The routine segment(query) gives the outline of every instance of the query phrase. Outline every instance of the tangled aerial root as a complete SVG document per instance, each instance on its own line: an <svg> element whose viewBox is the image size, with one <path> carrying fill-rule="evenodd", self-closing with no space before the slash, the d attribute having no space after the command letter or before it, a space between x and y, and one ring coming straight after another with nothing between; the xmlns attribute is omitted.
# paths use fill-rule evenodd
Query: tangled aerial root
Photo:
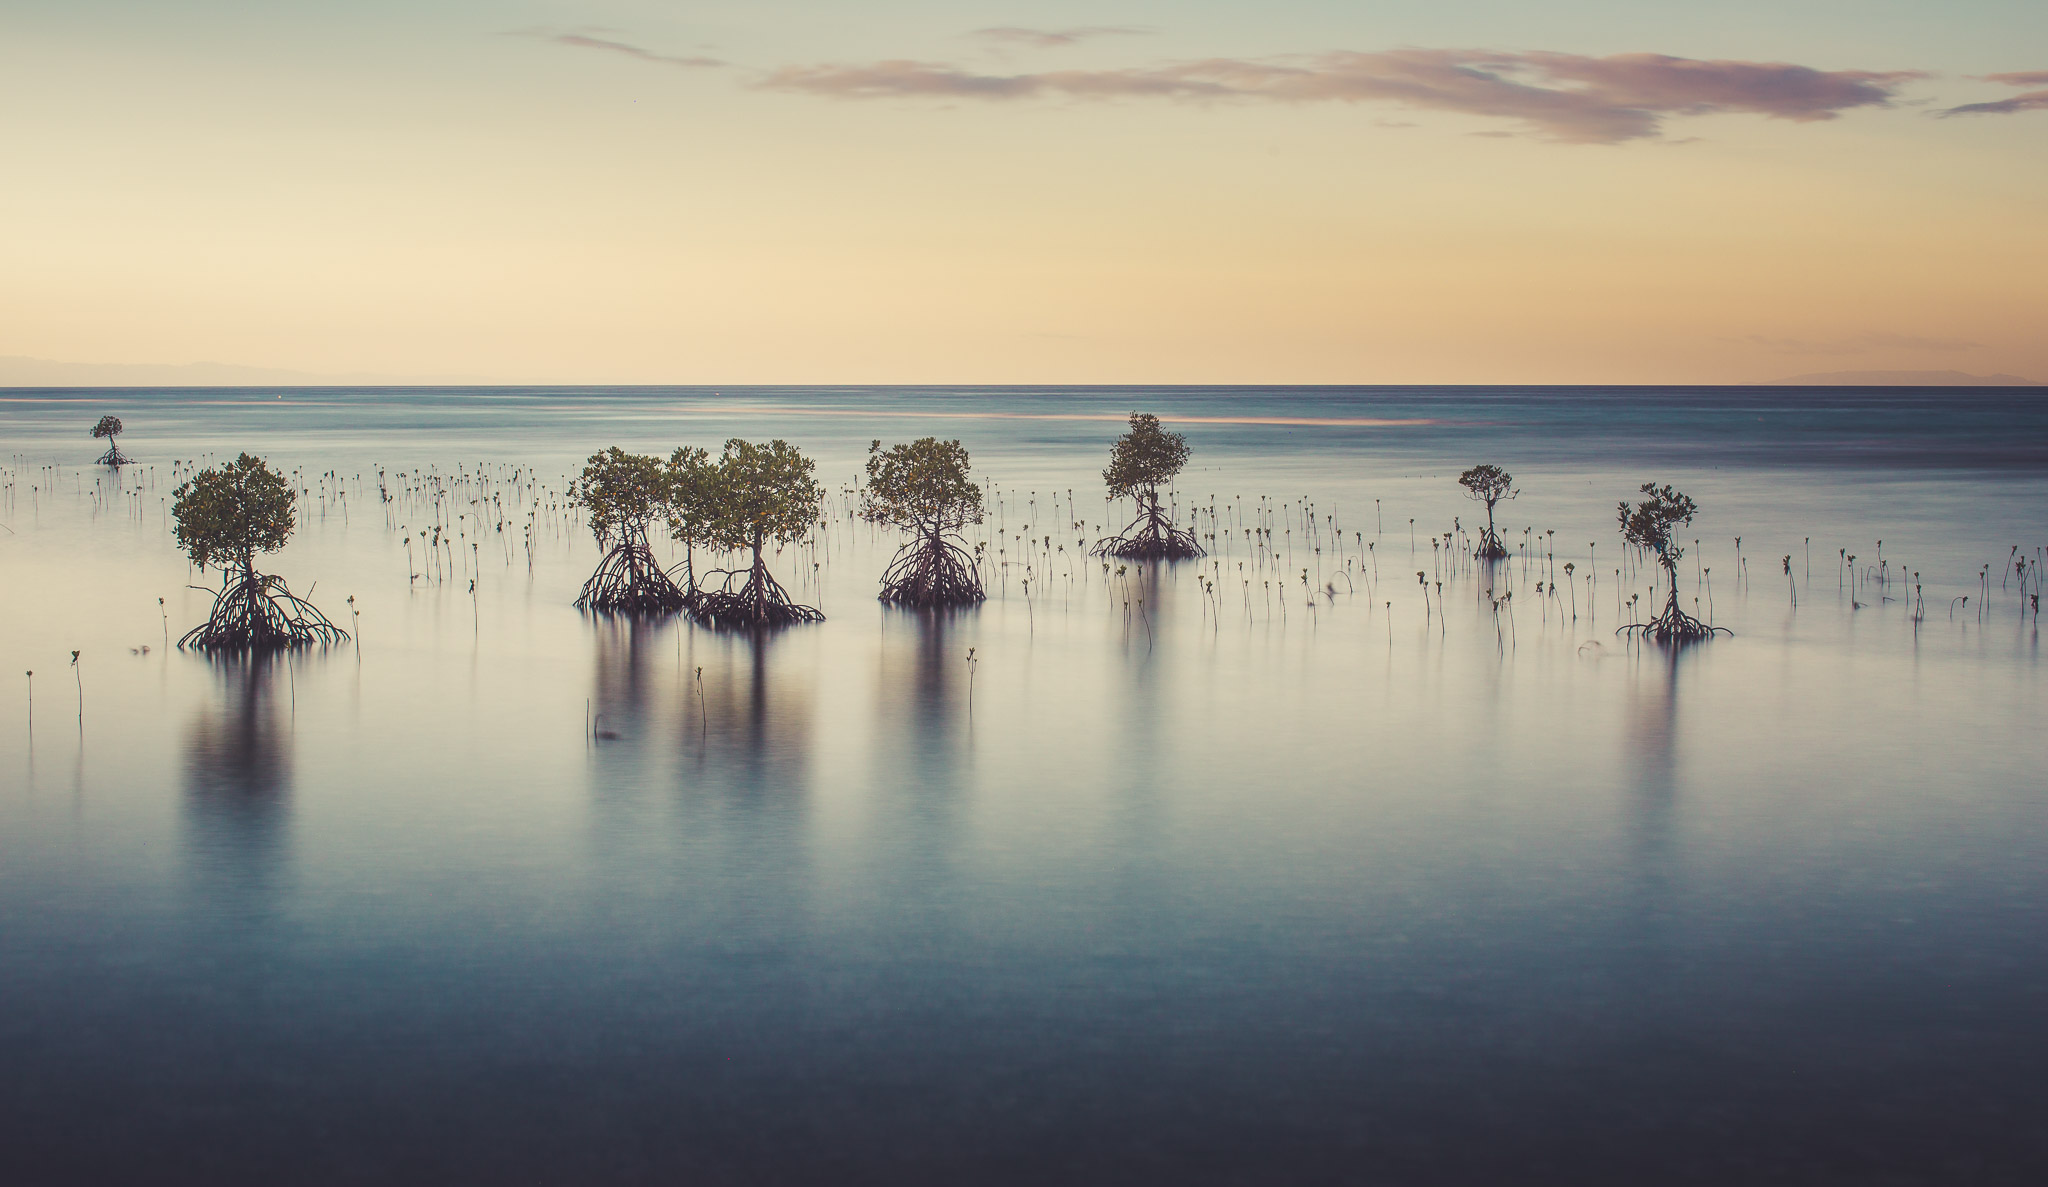
<svg viewBox="0 0 2048 1187"><path fill-rule="evenodd" d="M282 578L246 572L224 586L207 620L180 638L178 647L209 651L266 651L342 642L349 638L348 633L328 620L317 608L290 593Z"/></svg>
<svg viewBox="0 0 2048 1187"><path fill-rule="evenodd" d="M1646 622L1629 624L1617 629L1617 634L1640 632L1639 637L1662 643L1682 645L1710 640L1717 634L1733 634L1729 628L1710 626L1680 611L1674 590L1667 603L1665 609L1655 618Z"/></svg>
<svg viewBox="0 0 2048 1187"><path fill-rule="evenodd" d="M694 591L676 583L660 565L645 544L622 544L615 547L604 556L597 569L584 584L575 604L579 609L642 615L662 615L689 609L696 596Z"/></svg>
<svg viewBox="0 0 2048 1187"><path fill-rule="evenodd" d="M978 603L986 597L973 557L956 544L937 536L926 536L899 552L883 575L880 601L915 607L930 607Z"/></svg>
<svg viewBox="0 0 2048 1187"><path fill-rule="evenodd" d="M1496 533L1489 529L1483 532L1475 554L1479 559L1496 560L1508 557L1509 551Z"/></svg>
<svg viewBox="0 0 2048 1187"><path fill-rule="evenodd" d="M816 608L793 603L781 585L762 566L744 570L712 570L705 579L722 578L718 589L700 589L688 610L694 620L714 628L759 630L796 624L823 621L825 616Z"/></svg>
<svg viewBox="0 0 2048 1187"><path fill-rule="evenodd" d="M1149 509L1129 525L1122 534L1099 541L1090 552L1093 556L1148 560L1176 560L1197 557L1205 554L1192 531L1175 528L1154 509Z"/></svg>
<svg viewBox="0 0 2048 1187"><path fill-rule="evenodd" d="M117 467L131 463L131 459L119 451L118 446L110 441L109 450L97 460L98 464Z"/></svg>

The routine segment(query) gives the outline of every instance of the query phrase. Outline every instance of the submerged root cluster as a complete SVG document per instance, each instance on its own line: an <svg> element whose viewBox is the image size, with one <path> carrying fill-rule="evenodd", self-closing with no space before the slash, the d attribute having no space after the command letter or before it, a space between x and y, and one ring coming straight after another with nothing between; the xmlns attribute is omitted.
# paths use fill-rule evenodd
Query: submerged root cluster
<svg viewBox="0 0 2048 1187"><path fill-rule="evenodd" d="M763 566L737 570L714 570L704 575L707 586L713 579L720 579L716 590L700 587L688 611L696 621L714 628L756 630L824 620L824 614L815 608L794 603L783 588Z"/></svg>
<svg viewBox="0 0 2048 1187"><path fill-rule="evenodd" d="M223 587L206 621L180 638L178 647L210 651L268 651L347 641L349 634L328 620L316 607L292 594L282 578L246 571Z"/></svg>
<svg viewBox="0 0 2048 1187"><path fill-rule="evenodd" d="M1132 522L1122 534L1099 541L1090 552L1095 556L1145 560L1176 560L1197 557L1205 554L1192 531L1176 528L1154 507Z"/></svg>
<svg viewBox="0 0 2048 1187"><path fill-rule="evenodd" d="M930 607L978 603L986 598L974 559L960 546L939 536L926 536L898 553L883 575L880 601L915 607Z"/></svg>
<svg viewBox="0 0 2048 1187"><path fill-rule="evenodd" d="M579 609L642 615L660 615L688 609L695 599L694 592L670 578L645 544L620 544L606 554L593 574L584 584L575 603Z"/></svg>
<svg viewBox="0 0 2048 1187"><path fill-rule="evenodd" d="M1708 641L1718 634L1733 634L1728 628L1711 626L1685 613L1680 609L1674 591L1660 615L1646 622L1628 624L1616 630L1618 635L1639 632L1638 637L1669 644L1685 644Z"/></svg>

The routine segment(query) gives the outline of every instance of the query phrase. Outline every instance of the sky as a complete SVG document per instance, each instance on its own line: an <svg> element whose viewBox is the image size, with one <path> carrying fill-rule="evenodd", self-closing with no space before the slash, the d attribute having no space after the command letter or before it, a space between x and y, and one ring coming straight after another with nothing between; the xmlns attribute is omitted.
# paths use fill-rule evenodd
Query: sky
<svg viewBox="0 0 2048 1187"><path fill-rule="evenodd" d="M1912 369L2048 374L2048 5L2034 0L1525 0L1174 2L435 0L0 0L0 354L88 363L228 363L304 371L531 383L1735 383L1822 371Z"/></svg>

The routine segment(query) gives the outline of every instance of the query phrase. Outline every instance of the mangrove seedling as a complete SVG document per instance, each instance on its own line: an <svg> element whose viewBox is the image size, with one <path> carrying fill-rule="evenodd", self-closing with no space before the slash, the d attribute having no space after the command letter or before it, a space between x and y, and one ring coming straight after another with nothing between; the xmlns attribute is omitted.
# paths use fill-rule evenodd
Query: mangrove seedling
<svg viewBox="0 0 2048 1187"><path fill-rule="evenodd" d="M1483 464L1465 470L1458 481L1467 490L1467 497L1484 505L1488 520L1475 555L1483 559L1500 559L1509 553L1495 530L1494 513L1497 502L1513 499L1518 496L1518 490L1512 488L1512 476L1499 467L1491 464Z"/></svg>
<svg viewBox="0 0 2048 1187"><path fill-rule="evenodd" d="M596 569L583 586L575 603L579 609L658 616L684 609L691 603L690 592L673 582L653 554L648 538L648 524L669 511L672 473L657 456L628 454L615 446L591 456L570 493L571 502L588 510L590 531L604 552Z"/></svg>
<svg viewBox="0 0 2048 1187"><path fill-rule="evenodd" d="M1101 540L1094 548L1094 555L1144 559L1184 559L1204 554L1191 531L1177 529L1159 506L1159 486L1169 485L1188 460L1190 449L1183 434L1162 430L1157 416L1132 412L1129 419L1129 431L1114 443L1110 464L1102 473L1111 499L1132 498L1140 504L1140 515L1118 535Z"/></svg>
<svg viewBox="0 0 2048 1187"><path fill-rule="evenodd" d="M117 467L129 463L130 459L119 450L117 439L124 429L123 423L120 418L110 415L105 415L100 418L91 431L91 436L95 439L105 439L109 442L107 452L98 459L99 464Z"/></svg>
<svg viewBox="0 0 2048 1187"><path fill-rule="evenodd" d="M781 439L762 445L732 438L711 468L698 520L690 532L696 541L727 552L750 552L751 562L745 569L713 570L705 575L705 583L721 578L719 589L702 589L689 612L707 625L757 630L800 622L823 621L823 614L813 607L795 604L769 571L764 550L769 544L784 545L804 538L817 520L824 493L812 476L816 464Z"/></svg>
<svg viewBox="0 0 2048 1187"><path fill-rule="evenodd" d="M1641 550L1653 552L1664 571L1668 595L1665 609L1652 619L1618 628L1617 634L1639 629L1644 636L1660 642L1681 644L1708 640L1718 633L1732 633L1727 628L1710 626L1684 613L1678 603L1676 565L1685 552L1672 538L1674 528L1690 523L1698 510L1694 501L1671 486L1646 483L1639 489L1646 498L1633 505L1625 501L1618 504L1618 522L1625 542Z"/></svg>
<svg viewBox="0 0 2048 1187"><path fill-rule="evenodd" d="M221 572L223 584L207 620L180 638L180 649L263 651L346 640L349 636L312 605L291 594L282 578L258 573L253 568L253 556L282 548L295 528L294 503L297 492L283 474L245 452L233 463L203 470L177 488L172 509L177 543L202 571L212 566Z"/></svg>
<svg viewBox="0 0 2048 1187"><path fill-rule="evenodd" d="M872 441L859 513L867 521L893 526L912 535L884 572L880 597L881 601L919 607L972 604L986 597L974 557L967 550L959 533L968 525L982 523L983 493L972 481L968 451L956 440L945 443L929 437L883 450L879 440Z"/></svg>

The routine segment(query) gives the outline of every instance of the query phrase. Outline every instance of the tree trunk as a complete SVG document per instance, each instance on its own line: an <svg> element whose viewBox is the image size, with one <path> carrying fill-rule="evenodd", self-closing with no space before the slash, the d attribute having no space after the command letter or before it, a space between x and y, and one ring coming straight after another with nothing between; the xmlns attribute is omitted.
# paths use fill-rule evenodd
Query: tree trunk
<svg viewBox="0 0 2048 1187"><path fill-rule="evenodd" d="M762 533L757 530L753 542L753 562L750 577L750 584L753 590L754 613L756 624L765 621L766 614L765 579L765 567L762 552L764 542Z"/></svg>

